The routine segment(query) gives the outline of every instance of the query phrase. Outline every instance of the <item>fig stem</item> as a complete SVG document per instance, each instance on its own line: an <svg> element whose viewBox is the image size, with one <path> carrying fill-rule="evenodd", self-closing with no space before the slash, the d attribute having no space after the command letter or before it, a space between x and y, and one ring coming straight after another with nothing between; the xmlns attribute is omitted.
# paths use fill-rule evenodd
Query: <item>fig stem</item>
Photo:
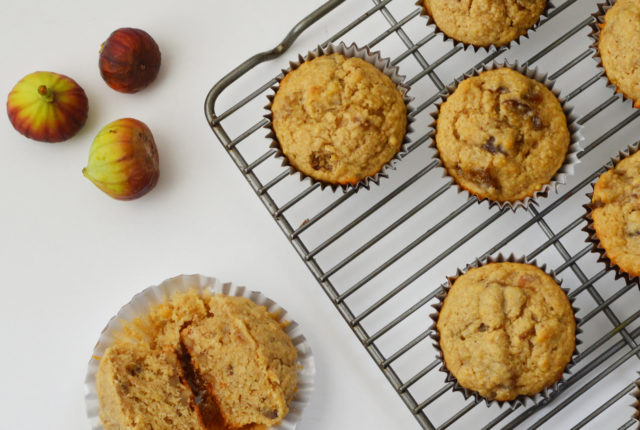
<svg viewBox="0 0 640 430"><path fill-rule="evenodd" d="M37 90L38 92L44 100L50 103L54 101L54 95L52 91L44 85L40 85Z"/></svg>

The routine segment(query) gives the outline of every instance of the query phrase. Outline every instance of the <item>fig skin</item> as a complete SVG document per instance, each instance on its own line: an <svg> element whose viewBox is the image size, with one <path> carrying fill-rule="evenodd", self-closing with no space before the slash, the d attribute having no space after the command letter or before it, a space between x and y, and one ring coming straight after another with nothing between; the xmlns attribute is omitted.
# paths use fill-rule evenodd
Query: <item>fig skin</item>
<svg viewBox="0 0 640 430"><path fill-rule="evenodd" d="M152 37L144 31L136 28L121 28L114 31L101 46L99 60L99 67L102 78L114 90L125 93L136 93L151 84L157 77L161 63L161 54L158 46Z"/></svg>
<svg viewBox="0 0 640 430"><path fill-rule="evenodd" d="M88 116L88 99L83 89L72 79L65 75L44 71L38 71L25 76L14 86L7 99L7 114L14 128L23 135L34 140L53 143L67 140L76 134L85 124Z"/></svg>
<svg viewBox="0 0 640 430"><path fill-rule="evenodd" d="M119 200L132 200L142 196L154 188L158 180L159 174L159 158L157 148L151 130L142 122L132 118L124 118L115 121L102 128L95 138L90 149L88 166L83 169L83 175L109 196Z"/></svg>

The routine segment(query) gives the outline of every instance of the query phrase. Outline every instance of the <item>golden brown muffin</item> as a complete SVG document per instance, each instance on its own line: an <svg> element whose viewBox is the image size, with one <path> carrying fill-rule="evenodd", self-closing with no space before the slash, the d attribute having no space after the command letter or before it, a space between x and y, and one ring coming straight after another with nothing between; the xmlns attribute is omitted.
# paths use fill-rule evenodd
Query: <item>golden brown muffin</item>
<svg viewBox="0 0 640 430"><path fill-rule="evenodd" d="M617 0L605 15L604 22L601 26L600 39L598 46L600 56L608 78L617 88L623 94L634 101L634 106L640 109L640 3L636 0Z"/></svg>
<svg viewBox="0 0 640 430"><path fill-rule="evenodd" d="M567 296L552 278L536 266L526 264L505 262L487 264L478 268L473 268L456 280L445 298L437 323L437 329L440 335L440 345L446 367L462 387L475 391L488 400L509 401L521 396L533 396L560 379L575 350L575 317Z"/></svg>
<svg viewBox="0 0 640 430"><path fill-rule="evenodd" d="M272 103L273 128L283 153L292 166L304 174L322 182L333 184L354 184L377 173L394 157L401 147L406 132L407 120L407 110L402 94L390 78L371 64L359 58L347 58L341 54L333 53L305 62L284 77Z"/></svg>
<svg viewBox="0 0 640 430"><path fill-rule="evenodd" d="M151 350L143 344L122 343L109 347L101 360L96 377L97 392L101 408L101 417L105 430L122 430L126 429L139 430L153 429L158 430L186 430L205 429L194 401L193 395L183 376L175 351L161 349Z"/></svg>
<svg viewBox="0 0 640 430"><path fill-rule="evenodd" d="M288 402L293 398L297 381L296 357L297 352L289 338L275 319L269 315L264 307L259 307L246 298L217 296L210 301L212 316L182 330L183 343L189 352L194 369L201 374L205 382L216 399L224 421L234 428L255 423L271 426L277 425L288 412Z"/></svg>
<svg viewBox="0 0 640 430"><path fill-rule="evenodd" d="M547 0L423 0L423 5L426 11L433 19L440 30L448 36L458 41L477 46L503 46L523 35L538 21L547 4Z"/></svg>
<svg viewBox="0 0 640 430"><path fill-rule="evenodd" d="M152 428L157 429L262 430L279 424L288 412L288 406L294 395L297 383L297 351L283 328L266 309L245 298L224 296L202 296L193 290L183 293L176 293L163 303L152 307L148 314L124 324L124 329L114 335L113 343L101 359L96 379L96 384L101 412L100 417L106 429L133 430Z"/></svg>
<svg viewBox="0 0 640 430"><path fill-rule="evenodd" d="M622 271L633 277L640 276L640 153L636 153L618 162L616 166L601 175L595 185L592 200L592 209L591 216L595 233L608 259Z"/></svg>
<svg viewBox="0 0 640 430"><path fill-rule="evenodd" d="M483 72L478 76L465 79L441 106L437 118L435 139L440 158L449 175L462 187L478 197L500 202L514 202L532 196L551 180L565 160L570 141L570 134L563 108L554 94L543 84L509 68L501 68Z"/></svg>

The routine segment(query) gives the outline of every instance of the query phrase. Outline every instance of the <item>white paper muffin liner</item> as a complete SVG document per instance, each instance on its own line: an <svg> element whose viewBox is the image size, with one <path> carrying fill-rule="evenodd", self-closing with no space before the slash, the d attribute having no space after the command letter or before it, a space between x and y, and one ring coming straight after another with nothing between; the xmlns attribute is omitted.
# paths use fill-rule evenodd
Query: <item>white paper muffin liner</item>
<svg viewBox="0 0 640 430"><path fill-rule="evenodd" d="M591 15L596 19L590 24L591 30L589 36L594 40L590 47L593 49L594 53L592 57L596 60L598 69L599 69L601 74L607 82L607 87L613 90L616 95L624 101L630 101L630 104L634 107L640 109L640 100L635 101L623 92L613 83L609 79L602 61L599 48L601 29L601 27L604 23L605 16L608 10L615 4L616 0L607 0L603 3L597 4L598 11L592 14Z"/></svg>
<svg viewBox="0 0 640 430"><path fill-rule="evenodd" d="M592 200L595 185L601 176L591 183L591 191L585 195L590 199L582 206L585 210L583 218L587 223L582 230L587 233L586 242L592 245L591 251L598 254L598 262L604 263L607 270L611 270L615 273L614 280L622 278L628 283L637 282L640 286L640 277L631 275L624 271L610 260L596 233L592 216L593 209ZM640 141L630 145L624 151L619 151L617 155L611 158L609 162L603 166L609 171L612 169L622 160L634 154L640 150Z"/></svg>
<svg viewBox="0 0 640 430"><path fill-rule="evenodd" d="M632 416L638 423L635 427L640 427L640 377L634 381L635 387L630 394L634 399L632 406L634 408L634 412Z"/></svg>
<svg viewBox="0 0 640 430"><path fill-rule="evenodd" d="M533 35L543 20L548 18L549 11L555 7L550 0L547 0L546 7L542 12L537 22L523 34L519 36L515 39L504 45L496 46L494 43L487 46L478 46L460 41L454 38L449 36L440 29L425 8L423 0L417 0L414 4L421 9L420 16L426 18L427 22L427 28L432 28L435 34L439 34L443 36L443 41L453 40L454 48L461 46L465 51L471 49L475 52L481 51L482 52L489 53L498 49L505 48L509 49L519 44L525 39L527 39Z"/></svg>
<svg viewBox="0 0 640 430"><path fill-rule="evenodd" d="M281 74L276 77L277 83L271 87L272 93L267 96L269 102L265 107L268 113L263 116L269 121L264 127L269 131L266 137L272 140L270 147L276 149L276 158L282 158L282 166L288 166L290 174L299 173L300 182L308 178L311 184L320 183L321 190L329 186L335 192L338 188L345 192L362 188L369 189L372 183L378 185L381 178L387 178L391 170L395 169L396 164L408 153L409 135L413 130L411 125L415 119L412 114L414 109L410 104L414 99L409 95L410 87L404 83L405 77L399 74L399 67L391 65L390 59L382 57L380 51L371 51L368 46L360 48L354 43L347 46L343 41L337 45L331 44L324 46L319 46L314 50L308 52L306 56L298 55L297 61L289 61L290 67L282 70ZM273 117L271 109L274 97L278 90L280 83L288 73L298 68L303 63L324 55L333 53L339 53L348 58L359 58L373 65L391 79L401 93L407 112L407 121L405 134L401 145L397 153L375 175L364 178L355 184L338 184L321 181L303 173L290 164L280 145L273 127Z"/></svg>
<svg viewBox="0 0 640 430"><path fill-rule="evenodd" d="M578 124L577 117L573 112L573 107L569 107L565 102L564 98L560 96L560 91L554 88L555 81L548 78L547 74L540 73L537 68L529 68L516 62L512 64L506 61L499 62L494 60L491 64L486 64L481 67L475 68L454 80L452 84L446 86L445 93L441 96L441 100L435 103L436 109L432 114L433 120L429 127L433 130L430 146L435 150L433 157L439 164L443 171L443 177L449 179L452 186L457 186L458 193L465 193L471 198L476 198L479 204L487 199L490 208L497 205L501 210L506 207L514 211L520 208L526 209L530 204L538 205L538 199L548 196L549 191L557 192L558 186L566 183L567 176L573 175L575 167L579 162L578 154L582 149L580 143L583 139L581 132L582 126ZM468 78L477 76L486 71L497 69L507 67L543 84L554 94L561 104L565 115L570 136L570 142L564 162L548 183L543 185L539 190L521 200L500 202L476 195L459 185L455 179L449 175L441 159L436 143L436 127L441 105L445 102L450 95L454 93L460 83Z"/></svg>
<svg viewBox="0 0 640 430"><path fill-rule="evenodd" d="M438 318L446 297L449 291L457 279L471 269L493 263L509 262L529 264L537 267L550 276L561 287L562 281L558 279L553 271L548 271L545 265L538 265L536 260L528 260L525 256L517 258L512 254L505 258L501 253L496 258L488 257L482 260L477 259L463 269L458 268L455 275L447 277L447 282L441 286L442 292L437 296L438 302L431 306L437 311L429 316L432 321L430 337L435 341L434 346L437 352L436 358L442 363L439 370L447 375L445 381L447 383L453 382L452 390L461 392L466 400L472 396L477 404L483 400L488 408L495 403L501 408L505 405L512 409L518 405L526 406L527 401L537 404L554 396L570 374L570 370L575 364L575 360L578 354L577 346L582 343L578 336L583 332L579 326L581 320L575 316L579 310L574 305L575 298L569 297L569 289L561 288L566 295L572 308L576 325L575 330L575 347L570 361L565 368L561 378L535 395L529 396L521 395L510 401L491 400L484 397L476 391L463 387L453 375L446 366L440 344L440 337L437 327Z"/></svg>
<svg viewBox="0 0 640 430"><path fill-rule="evenodd" d="M116 316L112 317L102 332L92 354L85 381L85 396L87 412L92 429L97 430L103 429L99 414L99 405L96 388L96 376L100 358L114 341L114 334L123 328L123 321L129 322L148 313L152 307L165 302L172 295L179 292L186 292L194 289L201 293L207 291L212 295L221 294L229 296L245 297L259 305L264 305L268 312L276 316L279 322L289 322L284 328L297 350L298 379L296 392L289 406L289 412L278 426L270 428L277 430L294 430L310 400L314 387L315 363L312 351L298 324L290 316L288 312L273 301L260 293L232 283L223 283L219 279L197 275L182 275L166 280L158 285L147 288L133 297L131 301L122 307Z"/></svg>

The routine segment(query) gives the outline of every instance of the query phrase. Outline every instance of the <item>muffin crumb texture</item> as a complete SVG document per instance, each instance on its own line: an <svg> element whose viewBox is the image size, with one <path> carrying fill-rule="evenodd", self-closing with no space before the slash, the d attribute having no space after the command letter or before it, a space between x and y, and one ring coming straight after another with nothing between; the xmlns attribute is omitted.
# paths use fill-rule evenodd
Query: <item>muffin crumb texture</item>
<svg viewBox="0 0 640 430"><path fill-rule="evenodd" d="M605 15L604 22L601 26L600 40L598 46L599 51L608 79L627 97L633 100L635 107L640 108L640 3L636 0L617 0Z"/></svg>
<svg viewBox="0 0 640 430"><path fill-rule="evenodd" d="M486 399L502 401L515 400L519 395L532 396L561 379L564 369L570 361L575 347L575 318L567 296L551 277L533 265L516 263L491 263L471 270L457 279L447 295L438 318L437 327L440 337L440 343L446 367L457 379L461 386L477 392Z"/></svg>
<svg viewBox="0 0 640 430"><path fill-rule="evenodd" d="M441 106L436 125L436 143L440 157L449 175L453 177L460 186L479 197L501 202L515 202L531 196L549 182L564 163L570 142L570 134L563 108L554 94L543 84L509 68L500 68L463 80Z"/></svg>
<svg viewBox="0 0 640 430"><path fill-rule="evenodd" d="M490 45L503 46L523 35L538 21L547 4L547 0L424 0L423 4L427 12L433 19L440 30L448 36L458 41L477 46L485 47Z"/></svg>
<svg viewBox="0 0 640 430"><path fill-rule="evenodd" d="M602 247L610 261L632 277L640 276L640 153L636 153L618 162L616 166L601 175L595 185L592 200L592 210L591 214L594 229Z"/></svg>
<svg viewBox="0 0 640 430"><path fill-rule="evenodd" d="M289 404L295 393L297 381L297 351L280 323L262 306L257 305L247 298L218 295L214 296L202 296L193 290L185 293L176 293L163 303L153 307L148 314L128 324L114 337L114 341L101 359L96 378L96 383L101 412L100 417L106 430L117 429L152 429L262 430L279 424L289 411Z"/></svg>
<svg viewBox="0 0 640 430"><path fill-rule="evenodd" d="M191 391L184 383L176 352L161 349L151 350L142 345L124 343L115 345L108 349L101 361L96 383L98 388L103 423L105 430L118 429L171 429L188 430L204 428Z"/></svg>
<svg viewBox="0 0 640 430"><path fill-rule="evenodd" d="M391 79L371 64L359 58L347 58L341 54L333 53L303 63L284 77L272 103L273 128L283 153L293 167L306 175L323 182L333 184L354 184L379 172L396 154L400 149L405 135L407 123L407 110L402 94Z"/></svg>

